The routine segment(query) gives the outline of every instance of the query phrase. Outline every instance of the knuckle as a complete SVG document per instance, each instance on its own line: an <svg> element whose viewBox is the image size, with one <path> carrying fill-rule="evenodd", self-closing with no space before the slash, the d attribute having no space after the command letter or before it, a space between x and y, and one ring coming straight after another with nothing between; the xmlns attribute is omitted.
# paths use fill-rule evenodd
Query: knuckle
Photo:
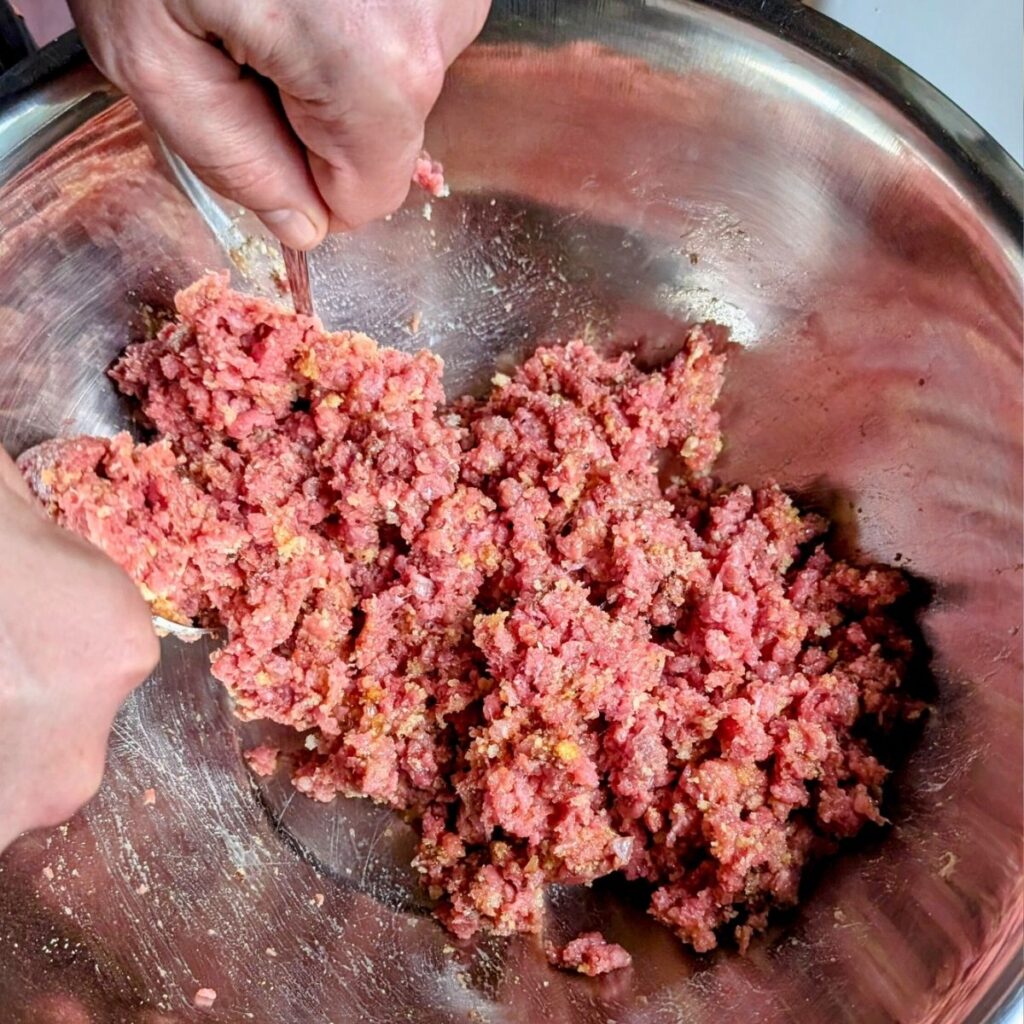
<svg viewBox="0 0 1024 1024"><path fill-rule="evenodd" d="M397 210L403 203L409 191L411 181L404 175L382 177L372 183L359 179L359 202L352 202L349 189L337 190L332 196L331 210L333 223L344 225L345 230L355 229Z"/></svg>
<svg viewBox="0 0 1024 1024"><path fill-rule="evenodd" d="M158 663L160 651L158 640L147 618L145 622L139 624L139 628L133 629L122 645L120 675L123 688L129 690L138 685L150 675Z"/></svg>
<svg viewBox="0 0 1024 1024"><path fill-rule="evenodd" d="M90 802L97 794L102 783L105 766L105 757L99 756L88 760L78 771L70 801L71 805L64 817L69 817L80 808Z"/></svg>
<svg viewBox="0 0 1024 1024"><path fill-rule="evenodd" d="M63 823L72 817L97 794L101 785L106 757L101 756L89 756L64 766L65 770L61 777L53 780L42 791L37 793L36 804L37 809L30 827L51 827Z"/></svg>
<svg viewBox="0 0 1024 1024"><path fill-rule="evenodd" d="M228 160L218 161L193 158L190 162L193 171L204 181L232 200L251 196L264 190L269 182L273 180L274 175L262 161L257 159Z"/></svg>
<svg viewBox="0 0 1024 1024"><path fill-rule="evenodd" d="M388 186L382 193L382 206L386 207L385 212L391 212L399 208L405 202L410 190L410 180L406 177L396 177L393 183Z"/></svg>
<svg viewBox="0 0 1024 1024"><path fill-rule="evenodd" d="M130 50L113 58L110 62L109 76L133 96L159 97L165 94L170 87L171 79L165 67L144 50L134 51Z"/></svg>
<svg viewBox="0 0 1024 1024"><path fill-rule="evenodd" d="M424 116L430 111L440 94L445 78L445 63L439 46L432 44L414 49L403 62L402 72L406 93L415 109Z"/></svg>
<svg viewBox="0 0 1024 1024"><path fill-rule="evenodd" d="M137 597L131 608L132 615L124 618L125 625L118 651L118 660L116 671L120 688L124 691L129 691L146 679L154 669L158 662L160 653L159 642L153 630L149 610Z"/></svg>
<svg viewBox="0 0 1024 1024"><path fill-rule="evenodd" d="M145 679L157 664L160 652L159 643L152 627L151 612L135 585L125 573L104 558L101 570L104 575L97 578L97 586L106 597L102 616L106 634L117 638L117 645L111 650L109 660L100 670L102 678L109 680L121 694L131 690Z"/></svg>

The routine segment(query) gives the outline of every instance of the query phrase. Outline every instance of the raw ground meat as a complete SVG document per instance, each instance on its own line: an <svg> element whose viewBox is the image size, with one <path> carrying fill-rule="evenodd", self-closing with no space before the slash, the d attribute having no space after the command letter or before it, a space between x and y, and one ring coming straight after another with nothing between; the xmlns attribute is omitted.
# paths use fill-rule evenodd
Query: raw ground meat
<svg viewBox="0 0 1024 1024"><path fill-rule="evenodd" d="M244 751L244 756L250 768L255 774L265 777L272 776L277 769L280 753L279 748L267 745L259 745Z"/></svg>
<svg viewBox="0 0 1024 1024"><path fill-rule="evenodd" d="M599 931L584 933L560 948L551 943L545 943L545 950L548 960L553 966L591 976L599 975L630 966L632 962L630 954L620 945L608 942Z"/></svg>
<svg viewBox="0 0 1024 1024"><path fill-rule="evenodd" d="M449 196L449 189L445 181L443 167L441 163L432 159L427 152L423 151L417 159L412 178L414 183L436 198L443 198Z"/></svg>
<svg viewBox="0 0 1024 1024"><path fill-rule="evenodd" d="M581 341L539 350L510 377L498 374L490 396L445 405L438 358L384 349L358 332L327 333L314 321L229 290L225 276L206 276L177 297L177 321L127 350L112 373L160 439L139 445L126 436L52 441L22 462L26 475L54 518L101 546L132 575L156 612L170 618L223 624L228 636L212 663L244 719L269 719L309 734L294 771L294 786L317 800L361 793L405 813L421 833L415 863L443 921L457 935L540 931L545 884L590 882L613 871L648 884L651 914L697 951L713 949L728 926L743 947L773 907L795 904L804 866L882 816L879 803L886 770L872 751L878 737L921 709L901 688L912 648L896 607L908 586L898 570L833 560L821 541L827 522L799 511L779 488L720 487L708 474L721 445L716 404L726 359L717 328L693 329L670 365L645 373L627 355L606 359ZM625 952L587 934L556 954L559 964L594 973L622 964ZM272 765L261 753L249 758L257 772ZM666 483L665 452L673 457L675 475Z"/></svg>

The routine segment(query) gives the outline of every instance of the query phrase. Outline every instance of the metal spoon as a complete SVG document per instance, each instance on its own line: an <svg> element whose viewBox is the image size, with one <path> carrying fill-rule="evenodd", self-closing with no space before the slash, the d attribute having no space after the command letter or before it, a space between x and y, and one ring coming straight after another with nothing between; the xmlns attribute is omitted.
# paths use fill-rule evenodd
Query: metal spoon
<svg viewBox="0 0 1024 1024"><path fill-rule="evenodd" d="M155 631L159 637L172 636L186 643L192 643L204 638L216 635L217 630L181 624L153 614L151 620Z"/></svg>
<svg viewBox="0 0 1024 1024"><path fill-rule="evenodd" d="M160 146L170 169L187 197L218 240L225 253L230 254L244 249L247 239L236 223L182 159L161 140ZM309 278L307 252L293 249L282 244L281 251L286 277L292 296L295 312L309 316L314 315Z"/></svg>

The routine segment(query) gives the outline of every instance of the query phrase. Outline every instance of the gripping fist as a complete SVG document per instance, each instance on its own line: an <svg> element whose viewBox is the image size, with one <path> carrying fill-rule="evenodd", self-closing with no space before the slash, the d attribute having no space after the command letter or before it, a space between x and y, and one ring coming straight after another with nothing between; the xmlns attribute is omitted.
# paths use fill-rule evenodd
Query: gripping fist
<svg viewBox="0 0 1024 1024"><path fill-rule="evenodd" d="M71 0L71 8L89 52L103 73L132 97L153 127L212 189L255 212L282 241L296 248L312 248L330 230L348 230L395 210L404 200L423 137L424 122L440 92L446 69L482 28L490 0Z"/></svg>

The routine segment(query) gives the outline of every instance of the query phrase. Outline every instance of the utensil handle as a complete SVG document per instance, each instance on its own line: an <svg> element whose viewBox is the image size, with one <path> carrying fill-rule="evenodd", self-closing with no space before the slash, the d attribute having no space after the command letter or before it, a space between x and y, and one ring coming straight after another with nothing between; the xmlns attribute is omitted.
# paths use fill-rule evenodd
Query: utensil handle
<svg viewBox="0 0 1024 1024"><path fill-rule="evenodd" d="M281 249L287 279L296 313L313 316L313 309L310 285L307 253L282 244Z"/></svg>

